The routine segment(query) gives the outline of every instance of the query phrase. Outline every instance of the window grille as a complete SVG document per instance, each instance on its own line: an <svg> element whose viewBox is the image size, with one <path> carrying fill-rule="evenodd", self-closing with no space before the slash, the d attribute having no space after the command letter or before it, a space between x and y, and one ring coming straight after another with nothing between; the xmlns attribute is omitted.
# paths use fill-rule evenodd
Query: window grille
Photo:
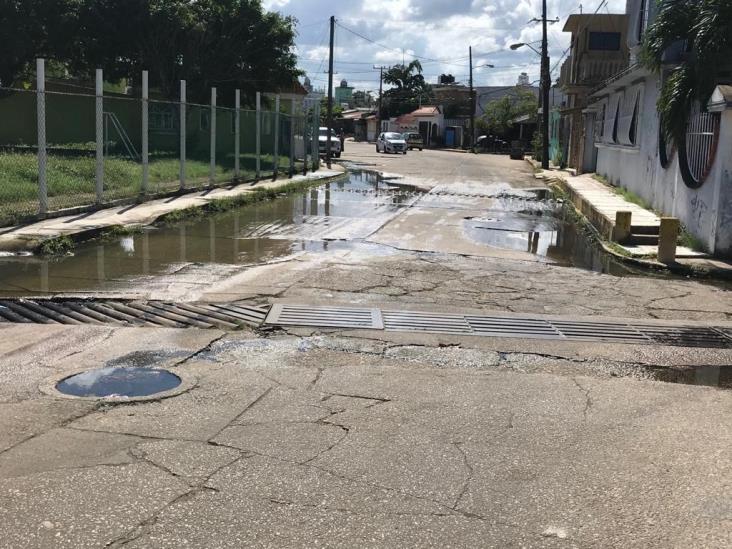
<svg viewBox="0 0 732 549"><path fill-rule="evenodd" d="M698 107L695 112L690 116L683 142L679 148L679 161L681 173L685 184L692 188L698 188L703 184L711 171L715 160L719 137L720 113L699 112Z"/></svg>

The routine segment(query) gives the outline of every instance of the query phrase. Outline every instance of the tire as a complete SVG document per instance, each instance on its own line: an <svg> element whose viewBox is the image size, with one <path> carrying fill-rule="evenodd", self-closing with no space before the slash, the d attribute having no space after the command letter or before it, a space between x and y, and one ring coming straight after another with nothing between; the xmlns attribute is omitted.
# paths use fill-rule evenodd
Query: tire
<svg viewBox="0 0 732 549"><path fill-rule="evenodd" d="M334 154L335 158L340 158L341 156L341 154L342 153L338 152Z"/></svg>
<svg viewBox="0 0 732 549"><path fill-rule="evenodd" d="M403 155L406 155L407 153L407 151L405 151L404 150Z"/></svg>
<svg viewBox="0 0 732 549"><path fill-rule="evenodd" d="M376 148L376 152L379 153L381 152L377 143Z"/></svg>
<svg viewBox="0 0 732 549"><path fill-rule="evenodd" d="M421 148L419 148L420 153L423 149Z"/></svg>

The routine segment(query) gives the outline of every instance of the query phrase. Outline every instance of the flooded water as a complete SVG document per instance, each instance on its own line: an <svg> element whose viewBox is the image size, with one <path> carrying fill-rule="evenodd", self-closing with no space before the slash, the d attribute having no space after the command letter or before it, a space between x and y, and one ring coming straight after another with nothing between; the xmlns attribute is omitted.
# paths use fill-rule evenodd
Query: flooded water
<svg viewBox="0 0 732 549"><path fill-rule="evenodd" d="M174 226L150 227L138 234L120 237L108 242L92 242L80 245L72 256L55 258L9 256L0 258L0 295L6 297L74 292L116 291L129 287L131 281L142 280L151 276L172 273L189 264L247 265L268 262L302 251L321 252L363 246L373 253L393 253L390 249L357 242L385 223L401 209L416 201L422 193L412 187L395 185L369 172L357 172L348 178L305 191Z"/></svg>
<svg viewBox="0 0 732 549"><path fill-rule="evenodd" d="M108 398L113 397L139 397L151 395L173 389L181 384L181 378L165 370L146 367L117 367L109 366L104 368L94 369L71 376L59 382L56 387L60 392L71 396Z"/></svg>
<svg viewBox="0 0 732 549"><path fill-rule="evenodd" d="M7 256L0 258L0 296L9 297L80 292L96 293L122 291L156 276L173 274L189 265L218 265L219 270L273 261L300 252L323 252L356 248L372 254L395 254L391 247L367 243L365 239L405 209L425 197L424 192L369 172L357 171L342 180L232 211L182 223L176 226L150 227L137 234L119 237L111 241L86 243L76 249L73 256L56 258ZM526 251L557 263L620 276L637 273L613 260L595 246L571 224L562 220L561 205L551 200L540 200L529 192L515 191L516 195L498 196L495 207L482 213L480 217L466 217L463 228L466 238L487 246ZM444 199L438 193L428 195L435 204Z"/></svg>

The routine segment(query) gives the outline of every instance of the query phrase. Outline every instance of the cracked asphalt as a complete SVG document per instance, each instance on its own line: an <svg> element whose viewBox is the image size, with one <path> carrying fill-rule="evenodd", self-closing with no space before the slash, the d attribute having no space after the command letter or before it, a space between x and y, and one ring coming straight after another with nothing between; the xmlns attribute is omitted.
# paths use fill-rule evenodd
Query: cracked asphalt
<svg viewBox="0 0 732 549"><path fill-rule="evenodd" d="M730 350L475 337L458 335L301 328L230 332L190 329L0 324L0 548L70 548L413 547L682 548L732 547L732 391L657 380L694 382L698 367L730 366ZM689 280L609 276L553 264L525 254L495 249L477 256L471 250L447 249L444 239L428 239L422 210L411 222L407 212L380 228L363 247L323 254L301 254L276 263L231 270L218 279L200 281L205 264L140 287L134 296L256 303L368 304L431 311L508 311L546 314L719 322L730 321L730 296L724 289ZM167 368L198 380L189 390L173 398L118 405L53 397L38 390L44 380L82 369L124 364ZM507 160L426 151L397 158L372 154L368 147L347 143L346 156L413 179L426 171L442 183L474 186L479 179L526 188L537 185L527 167ZM384 254L383 247L401 230L408 245Z"/></svg>

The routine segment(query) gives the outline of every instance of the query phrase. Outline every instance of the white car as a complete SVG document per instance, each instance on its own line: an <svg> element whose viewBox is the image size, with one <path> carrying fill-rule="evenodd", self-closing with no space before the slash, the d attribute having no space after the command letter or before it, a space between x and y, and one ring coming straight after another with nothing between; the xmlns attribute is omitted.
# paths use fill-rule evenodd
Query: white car
<svg viewBox="0 0 732 549"><path fill-rule="evenodd" d="M407 154L407 144L403 137L403 135L395 132L386 132L380 134L376 143L376 149L377 153L401 153L405 155Z"/></svg>
<svg viewBox="0 0 732 549"><path fill-rule="evenodd" d="M335 130L331 130L331 157L340 158L341 154L341 145L340 140ZM319 153L322 157L326 155L328 131L328 127L320 127L318 140L319 142Z"/></svg>

